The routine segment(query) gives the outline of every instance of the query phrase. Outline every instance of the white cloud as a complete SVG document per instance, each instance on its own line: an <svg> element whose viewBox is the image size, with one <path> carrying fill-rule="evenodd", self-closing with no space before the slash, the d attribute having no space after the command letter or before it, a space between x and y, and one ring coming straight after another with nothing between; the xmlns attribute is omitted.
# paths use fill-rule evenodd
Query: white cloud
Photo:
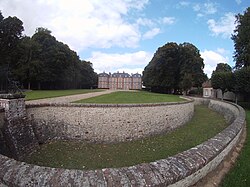
<svg viewBox="0 0 250 187"><path fill-rule="evenodd" d="M139 26L140 25L150 27L155 26L155 24L153 20L146 18L138 18L136 22Z"/></svg>
<svg viewBox="0 0 250 187"><path fill-rule="evenodd" d="M149 2L149 0L116 0L111 2L110 0L74 0L70 1L66 0L27 0L23 1L17 0L0 0L0 6L4 16L18 16L24 23L25 31L24 33L30 36L33 35L37 27L45 27L52 31L52 33L58 40L68 44L70 47L78 52L90 48L107 48L114 47L135 48L139 46L139 42L143 39L150 39L160 32L158 28L162 24L172 24L176 21L174 17L161 17L153 19L143 18L138 17L142 16L141 12ZM151 30L146 33L142 34L146 30Z"/></svg>
<svg viewBox="0 0 250 187"><path fill-rule="evenodd" d="M176 8L178 9L188 7L191 3L187 1L179 1L181 2L177 3Z"/></svg>
<svg viewBox="0 0 250 187"><path fill-rule="evenodd" d="M99 52L93 52L90 58L88 59L87 60L93 63L93 67L95 71L99 73L104 71L107 72L126 71L130 73L135 73L138 71L144 69L141 67L145 67L149 62L152 58L153 54L143 51L137 51L139 52L120 54L116 53L110 54ZM142 72L137 72L140 73Z"/></svg>
<svg viewBox="0 0 250 187"><path fill-rule="evenodd" d="M209 2L210 3L205 3L204 6L205 10L203 10L207 13L205 14L213 14L217 12L217 8L216 4Z"/></svg>
<svg viewBox="0 0 250 187"><path fill-rule="evenodd" d="M241 4L242 0L235 0L238 5Z"/></svg>
<svg viewBox="0 0 250 187"><path fill-rule="evenodd" d="M159 28L153 28L153 29L146 32L143 36L144 39L151 39L155 36L159 34L161 32Z"/></svg>
<svg viewBox="0 0 250 187"><path fill-rule="evenodd" d="M201 9L201 8L200 4L196 4L193 6L193 10L196 11L200 11Z"/></svg>
<svg viewBox="0 0 250 187"><path fill-rule="evenodd" d="M162 23L165 24L170 25L174 23L175 23L176 19L173 17L163 17L162 19Z"/></svg>
<svg viewBox="0 0 250 187"><path fill-rule="evenodd" d="M137 47L138 43L141 38L141 34L137 24L127 22L125 18L131 11L139 11L143 9L149 1L147 0L118 0L114 1L104 0L101 1L97 0L74 0L70 1L64 0L56 0L52 1L48 0L36 0L38 1L30 0L23 1L17 0L0 0L0 6L3 11L4 16L15 15L18 17L24 22L25 32L28 35L32 35L37 27L45 27L51 30L53 35L59 40L69 44L69 46L78 51L90 47L108 48L112 46L127 47Z"/></svg>
<svg viewBox="0 0 250 187"><path fill-rule="evenodd" d="M201 52L201 56L204 60L205 68L204 67L204 72L209 76L207 77L211 77L212 71L215 70L216 67L218 63L228 63L229 59L230 58L222 56L222 54L219 54L226 51L227 50L224 50L220 49L219 48L220 53L216 52L211 50L203 50L205 51Z"/></svg>
<svg viewBox="0 0 250 187"><path fill-rule="evenodd" d="M201 4L199 3L193 4L193 9L196 13L197 11L197 16L200 17L204 17L202 16L214 14L217 12L217 5L216 3L208 2L207 3Z"/></svg>
<svg viewBox="0 0 250 187"><path fill-rule="evenodd" d="M216 52L220 53L222 55L229 55L230 53L230 51L223 48L217 48Z"/></svg>
<svg viewBox="0 0 250 187"><path fill-rule="evenodd" d="M182 1L178 4L181 6L185 6L183 7L188 6L189 6L190 2L185 1Z"/></svg>
<svg viewBox="0 0 250 187"><path fill-rule="evenodd" d="M231 13L227 13L217 21L216 21L213 19L208 20L207 23L209 28L212 32L212 35L217 36L221 35L224 38L229 38L233 32L235 28L235 16L234 14L230 12Z"/></svg>

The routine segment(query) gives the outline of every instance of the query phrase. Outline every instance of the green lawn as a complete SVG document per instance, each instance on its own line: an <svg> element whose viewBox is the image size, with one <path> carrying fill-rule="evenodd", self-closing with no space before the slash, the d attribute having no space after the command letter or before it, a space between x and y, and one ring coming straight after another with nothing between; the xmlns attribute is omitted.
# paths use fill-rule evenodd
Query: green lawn
<svg viewBox="0 0 250 187"><path fill-rule="evenodd" d="M102 91L104 90L96 89L75 89L71 90L36 90L30 91L23 93L26 95L25 99L28 100L33 100L46 98L50 98L64 96L70 95L81 94L85 93L94 92Z"/></svg>
<svg viewBox="0 0 250 187"><path fill-rule="evenodd" d="M241 153L239 156L234 168L227 174L221 185L223 187L249 187L250 185L250 141L249 137L250 131L250 110L246 110L247 130L247 136L245 144Z"/></svg>
<svg viewBox="0 0 250 187"><path fill-rule="evenodd" d="M164 94L155 93L143 91L132 92L130 91L119 91L113 93L99 96L81 100L75 102L78 103L110 103L114 104L125 103L151 103L170 102L175 102L184 101L184 99L178 98L180 97L176 95Z"/></svg>
<svg viewBox="0 0 250 187"><path fill-rule="evenodd" d="M67 141L57 141L42 145L40 150L36 151L33 155L25 160L26 162L40 165L44 165L52 167L57 167L81 169L92 169L110 167L119 167L132 165L145 162L149 162L168 157L182 151L186 150L199 144L214 136L219 132L223 130L227 125L225 120L222 116L202 105L195 107L195 114L191 121L186 125L168 134L160 135L147 138L135 141L115 144L88 144L83 142Z"/></svg>

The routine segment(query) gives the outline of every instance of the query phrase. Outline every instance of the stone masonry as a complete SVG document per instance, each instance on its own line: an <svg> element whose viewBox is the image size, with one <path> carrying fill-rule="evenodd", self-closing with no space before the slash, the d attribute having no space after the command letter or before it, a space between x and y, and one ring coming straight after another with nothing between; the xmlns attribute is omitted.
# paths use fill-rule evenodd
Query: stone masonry
<svg viewBox="0 0 250 187"><path fill-rule="evenodd" d="M38 142L33 131L31 124L26 115L26 111L24 98L13 98L9 99L0 99L0 104L4 109L5 113L3 123L1 127L0 140L1 145L2 143L2 149L6 149L8 148L8 152L7 154L16 159L21 160L23 159L25 155L30 153L35 150L38 146ZM7 150L1 150L1 152L6 152Z"/></svg>
<svg viewBox="0 0 250 187"><path fill-rule="evenodd" d="M194 107L193 102L189 101L177 103L147 104L126 104L112 105L68 104L34 105L28 105L27 114L33 118L33 127L40 143L44 142L51 139L72 139L83 140L91 142L102 142L106 143L115 142L128 141L166 132L168 132L178 127L187 123L192 118L194 111Z"/></svg>
<svg viewBox="0 0 250 187"><path fill-rule="evenodd" d="M195 97L195 103L205 103L210 107L222 113L226 116L229 109L233 115L231 118L228 118L232 123L224 130L214 137L199 145L174 156L148 163L139 164L131 167L115 168L107 168L95 170L74 170L36 166L14 160L0 154L0 185L5 186L88 186L98 186L102 187L113 186L178 186L183 187L190 186L194 184L209 172L216 168L237 142L245 123L245 111L239 106L234 104L206 99L200 99L197 101Z"/></svg>

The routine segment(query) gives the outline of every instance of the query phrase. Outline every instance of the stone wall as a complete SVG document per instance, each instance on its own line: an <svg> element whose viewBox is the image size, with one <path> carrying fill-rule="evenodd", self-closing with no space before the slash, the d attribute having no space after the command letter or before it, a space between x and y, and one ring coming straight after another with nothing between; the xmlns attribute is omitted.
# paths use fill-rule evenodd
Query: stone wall
<svg viewBox="0 0 250 187"><path fill-rule="evenodd" d="M43 105L40 108L39 105L28 106L27 113L33 120L33 127L40 143L42 143L53 138L60 139L72 139L85 140L91 142L114 142L127 141L161 133L168 132L186 123L192 118L194 110L194 104L190 101L172 104L167 103L163 104L118 105L82 105L72 104Z"/></svg>
<svg viewBox="0 0 250 187"><path fill-rule="evenodd" d="M226 102L222 102L218 100L212 100L201 98L195 98L195 104L203 104L207 106L213 110L223 115L225 119L226 119L228 123L232 123L237 116L239 115L239 111L232 103Z"/></svg>
<svg viewBox="0 0 250 187"><path fill-rule="evenodd" d="M73 170L54 168L36 166L17 161L4 156L0 154L0 184L11 186L178 186L182 187L189 186L194 184L217 166L224 158L232 148L236 144L241 133L245 122L245 113L243 109L237 105L226 103L226 104L219 101L212 101L204 99L200 99L197 103L206 103L220 112L231 110L234 114L233 121L226 129L207 141L195 147L171 157L153 162L140 164L131 167L115 168L108 168L97 170Z"/></svg>
<svg viewBox="0 0 250 187"><path fill-rule="evenodd" d="M3 126L4 120L4 114L5 116L4 112L4 108L1 108L0 106L0 130Z"/></svg>
<svg viewBox="0 0 250 187"><path fill-rule="evenodd" d="M5 110L5 116L8 120L10 119L22 117L26 116L25 103L24 98L12 99L1 99L0 97L0 107L4 108Z"/></svg>
<svg viewBox="0 0 250 187"><path fill-rule="evenodd" d="M26 155L31 153L39 146L29 119L26 116L26 110L25 105L24 98L19 98L15 99L11 98L12 99L0 99L0 106L4 108L4 114L2 111L0 114L1 119L0 120L0 153L10 156L15 159L22 160Z"/></svg>
<svg viewBox="0 0 250 187"><path fill-rule="evenodd" d="M2 129L3 131L4 119L5 113L4 108L1 108L0 106L0 154L10 155L6 152L8 152L6 147L4 139Z"/></svg>

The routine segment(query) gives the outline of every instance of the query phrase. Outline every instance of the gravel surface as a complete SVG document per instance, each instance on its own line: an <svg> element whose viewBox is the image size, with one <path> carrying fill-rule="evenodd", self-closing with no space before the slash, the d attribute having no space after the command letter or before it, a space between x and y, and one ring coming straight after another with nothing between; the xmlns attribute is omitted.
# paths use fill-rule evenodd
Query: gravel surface
<svg viewBox="0 0 250 187"><path fill-rule="evenodd" d="M52 98L40 99L36 100L26 101L26 104L31 104L48 103L69 103L75 101L92 97L96 97L97 96L111 93L117 91L115 90L106 90L104 91L99 92L95 92L89 93L81 94L66 96Z"/></svg>

